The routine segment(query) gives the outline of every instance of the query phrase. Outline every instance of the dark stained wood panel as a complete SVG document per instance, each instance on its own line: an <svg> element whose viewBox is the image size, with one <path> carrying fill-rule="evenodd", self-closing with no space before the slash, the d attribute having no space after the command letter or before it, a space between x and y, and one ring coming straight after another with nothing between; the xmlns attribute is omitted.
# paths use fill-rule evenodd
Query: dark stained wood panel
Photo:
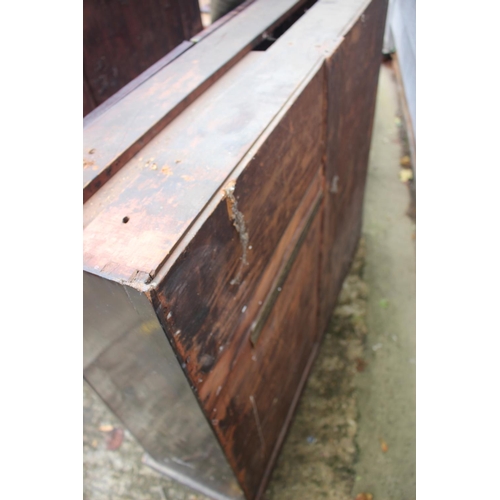
<svg viewBox="0 0 500 500"><path fill-rule="evenodd" d="M157 0L128 0L124 1L114 0L85 0L83 4L83 21L84 70L96 103L100 104L186 39L190 38L202 29L199 7L197 0L173 0L168 2Z"/></svg>
<svg viewBox="0 0 500 500"><path fill-rule="evenodd" d="M95 108L96 104L88 83L87 78L83 74L83 112L84 116L88 114L91 110Z"/></svg>
<svg viewBox="0 0 500 500"><path fill-rule="evenodd" d="M83 124L84 128L90 125L90 124L116 104L127 95L138 87L156 73L174 60L191 47L194 42L188 41L183 41L176 47L150 67L123 87L116 93L107 99L97 107L94 105L90 112L84 114Z"/></svg>
<svg viewBox="0 0 500 500"><path fill-rule="evenodd" d="M322 180L316 176L284 232L280 235L281 228L272 223L267 226L265 217L261 222L262 237L253 240L249 254L249 264L246 268L240 284L231 284L240 267L241 245L235 230L225 212L225 207L221 204L153 293L157 313L172 341L190 379L206 408L214 404L218 387L234 367L240 346L250 340L252 323L266 305L266 299L275 285L274 279L290 258L291 252L298 242L298 237L309 213L316 204L322 191ZM184 312L187 308L197 313L187 316ZM259 223L254 223L251 227L259 228Z"/></svg>
<svg viewBox="0 0 500 500"><path fill-rule="evenodd" d="M290 246L294 244L295 233L309 207L323 188L322 175L320 169L324 147L323 140L322 101L316 98L321 94L323 75L318 72L287 112L280 117L278 126L272 130L264 142L254 149L234 177L234 184L230 181L232 199L222 193L216 207L181 254L166 265L169 269L155 287L154 295L157 312L176 347L176 352L185 365L192 384L201 393L204 404L209 404L217 391L218 380L226 376L240 345L248 335L249 322L260 308L258 302L264 302ZM236 227L231 211L235 203L244 227ZM248 235L245 264L243 257L241 230ZM297 120L302 120L303 127L294 133ZM185 314L185 310L196 311L196 314ZM265 268L269 277L263 276Z"/></svg>
<svg viewBox="0 0 500 500"><path fill-rule="evenodd" d="M327 191L326 195L325 242L325 251L329 254L324 258L321 328L325 328L343 281L349 269L360 234L362 221L362 208L375 105L387 5L387 0L373 0L363 12L359 19L349 30L338 50L327 60L328 82L328 107L326 179Z"/></svg>

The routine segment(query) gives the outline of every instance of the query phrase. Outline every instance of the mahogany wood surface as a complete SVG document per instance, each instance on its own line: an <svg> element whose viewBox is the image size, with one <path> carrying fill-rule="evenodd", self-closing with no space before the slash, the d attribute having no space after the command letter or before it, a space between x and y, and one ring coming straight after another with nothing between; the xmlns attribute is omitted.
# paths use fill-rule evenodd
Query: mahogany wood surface
<svg viewBox="0 0 500 500"><path fill-rule="evenodd" d="M337 51L327 59L328 85L328 106L326 179L325 250L328 254L324 261L320 328L324 330L343 281L348 272L361 231L363 200L378 82L387 0L373 0L356 22L346 34L343 42Z"/></svg>
<svg viewBox="0 0 500 500"><path fill-rule="evenodd" d="M234 364L235 368L220 387L220 394L211 410L212 424L228 455L242 487L249 498L256 496L275 447L281 444L277 441L288 413L293 411L292 403L311 354L317 334L317 314L318 300L317 277L321 235L321 214L317 214L282 289L256 345L252 346L248 339L242 345Z"/></svg>

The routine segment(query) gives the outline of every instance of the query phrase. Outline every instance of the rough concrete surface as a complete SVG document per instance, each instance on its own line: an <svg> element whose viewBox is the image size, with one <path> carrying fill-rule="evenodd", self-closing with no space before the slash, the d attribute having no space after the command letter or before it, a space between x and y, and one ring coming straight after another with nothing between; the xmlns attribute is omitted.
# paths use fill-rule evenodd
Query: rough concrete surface
<svg viewBox="0 0 500 500"><path fill-rule="evenodd" d="M362 492L373 495L373 500L411 500L415 497L415 225L408 216L411 196L407 185L400 180L400 158L406 154L395 80L390 65L382 65L365 201L363 237L349 275L343 286L342 292L266 493L267 500L353 499ZM205 497L160 475L141 464L142 450L126 429L121 440L121 424L109 411L88 385L84 382L84 428L83 445L84 500L209 500Z"/></svg>
<svg viewBox="0 0 500 500"><path fill-rule="evenodd" d="M366 369L357 379L359 416L357 441L359 450L354 493L370 492L376 500L410 500L416 498L415 455L416 424L415 419L416 384L415 243L415 225L408 215L416 213L410 205L410 193L407 185L400 181L400 160L406 153L400 134L401 121L394 75L390 65L381 65L378 96L364 208L363 232L367 247L364 277L369 287L367 321L368 332L365 349Z"/></svg>

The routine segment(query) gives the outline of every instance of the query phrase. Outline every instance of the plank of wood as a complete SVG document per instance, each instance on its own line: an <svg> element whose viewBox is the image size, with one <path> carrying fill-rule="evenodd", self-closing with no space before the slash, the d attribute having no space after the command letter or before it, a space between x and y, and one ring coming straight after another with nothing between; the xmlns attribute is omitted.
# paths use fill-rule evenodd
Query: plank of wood
<svg viewBox="0 0 500 500"><path fill-rule="evenodd" d="M177 349L180 344L188 345L190 336L175 331L179 309L167 307L166 294L172 290L158 290L162 294L161 303L156 300L160 319L171 334L170 339L176 347L176 351L185 370L189 372L192 366L201 364L201 372L189 378L202 403L206 415L218 436L248 498L255 498L267 469L271 468L283 439L283 424L289 420L298 400L297 391L302 390L304 370L310 365L310 358L318 338L318 331L316 327L318 304L318 278L322 211L316 212L318 194L322 193L322 183L316 178L304 199L304 207L300 206L288 232L277 247L277 264L290 257L289 247L299 243L296 238L286 239L306 229L306 237L287 277L256 345L249 343L249 332L242 338L219 338L220 327L214 327L211 333L194 332L199 342L205 337L203 350L198 357L194 348L185 357ZM193 270L201 279L208 272L205 285L208 290L218 268L211 270L208 265L199 270ZM219 313L224 314L226 309L233 308L240 317L246 316L235 300L223 306L220 300ZM191 304L191 315L200 318L196 313L202 304ZM198 252L191 262L206 262ZM190 292L193 286L190 281L181 292ZM221 321L226 334L233 328ZM273 264L274 254L270 261L275 272L280 266ZM246 303L250 305L259 296L252 296ZM165 279L165 284L176 277L169 274ZM199 286L192 296L203 293ZM214 368L215 356L221 360ZM215 242L220 235L211 233ZM204 304L214 302L209 296ZM258 423L255 412L263 419ZM227 246L221 243L218 252ZM310 229L307 223L313 217ZM180 270L179 275L189 277Z"/></svg>
<svg viewBox="0 0 500 500"><path fill-rule="evenodd" d="M252 295L252 300L248 301L246 313L233 334L235 338L250 338L253 344L257 343L261 332L267 321L270 312L281 290L283 282L286 278L290 264L293 264L295 252L300 248L300 239L307 233L308 221L312 220L313 214L318 210L319 204L323 196L323 174L320 169L313 180L281 238L268 262Z"/></svg>
<svg viewBox="0 0 500 500"><path fill-rule="evenodd" d="M231 19L215 32L158 72L141 85L135 92L126 96L115 106L85 128L83 153L84 165L89 163L96 168L84 169L84 202L92 195L136 153L172 120L260 41L262 33L277 25L284 18L300 6L305 0L277 0L271 3L261 0L257 0Z"/></svg>
<svg viewBox="0 0 500 500"><path fill-rule="evenodd" d="M122 88L115 94L95 108L95 103L88 107L89 111L84 112L84 116L83 125L84 129L127 95L138 87L143 83L194 45L213 33L223 25L249 5L256 0L248 0L225 16L198 33L189 40L185 40L150 67Z"/></svg>

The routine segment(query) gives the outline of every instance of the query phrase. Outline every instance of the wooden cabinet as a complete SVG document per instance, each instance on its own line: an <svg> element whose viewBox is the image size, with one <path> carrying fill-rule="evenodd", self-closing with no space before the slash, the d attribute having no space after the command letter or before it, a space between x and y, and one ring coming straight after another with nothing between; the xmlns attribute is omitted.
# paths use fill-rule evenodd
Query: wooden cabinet
<svg viewBox="0 0 500 500"><path fill-rule="evenodd" d="M154 466L217 498L261 498L359 239L363 197L387 0L299 2L280 0L271 4L261 1L252 2L84 128L84 267L87 285L84 333L87 340L84 376L142 443ZM269 40L275 32L282 35L265 50L253 51L265 35ZM292 15L297 20L286 31L282 28Z"/></svg>

